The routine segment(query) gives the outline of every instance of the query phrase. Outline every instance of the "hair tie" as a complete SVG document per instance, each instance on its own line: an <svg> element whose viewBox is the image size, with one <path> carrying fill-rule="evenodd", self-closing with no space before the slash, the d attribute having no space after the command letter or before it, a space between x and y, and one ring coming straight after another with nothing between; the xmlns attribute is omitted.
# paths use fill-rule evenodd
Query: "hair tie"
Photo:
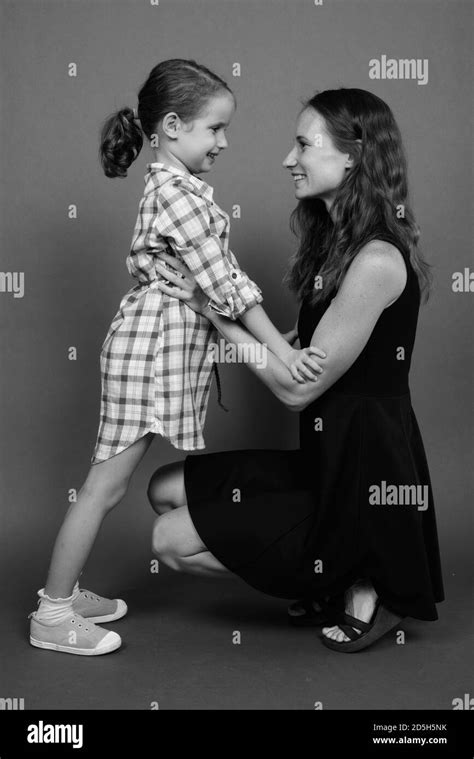
<svg viewBox="0 0 474 759"><path fill-rule="evenodd" d="M138 116L138 112L137 108L133 108L133 120L137 122L140 122L140 120Z"/></svg>

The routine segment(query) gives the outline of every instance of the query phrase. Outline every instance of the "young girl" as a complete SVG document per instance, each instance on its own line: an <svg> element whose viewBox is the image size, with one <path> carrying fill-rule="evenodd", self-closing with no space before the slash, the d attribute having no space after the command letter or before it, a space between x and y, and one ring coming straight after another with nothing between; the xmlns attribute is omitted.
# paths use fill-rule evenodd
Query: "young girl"
<svg viewBox="0 0 474 759"><path fill-rule="evenodd" d="M157 285L163 279L156 267L160 253L165 252L185 262L206 294L209 308L233 321L240 318L249 331L285 363L293 382L315 381L322 370L312 354L324 356L316 347L295 351L289 344L294 332L282 337L259 305L263 299L260 288L241 270L229 247L229 217L213 202L213 189L196 175L210 171L221 151L227 147L226 132L236 107L234 95L223 80L194 61L171 59L156 65L139 92L137 113L125 107L107 119L101 133L100 158L106 177L124 177L142 148L144 133L155 153L155 162L147 165L144 196L141 200L127 267L138 283L124 296L101 349L102 396L100 424L91 467L77 500L69 509L55 543L46 586L39 590L38 610L30 614L30 643L40 648L82 655L102 655L121 646L120 636L97 625L124 617L128 608L122 599L109 600L79 588L78 579L104 518L123 498L133 473L157 433L168 439L174 447L187 451L204 448L203 430L214 363L209 358L209 347L215 343L218 333L209 320L160 290Z"/></svg>

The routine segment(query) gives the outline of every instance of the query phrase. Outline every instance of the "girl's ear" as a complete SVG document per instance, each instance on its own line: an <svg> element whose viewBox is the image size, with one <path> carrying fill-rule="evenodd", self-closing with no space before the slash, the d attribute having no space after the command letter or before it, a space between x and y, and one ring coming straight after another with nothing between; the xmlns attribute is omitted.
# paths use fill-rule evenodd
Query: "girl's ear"
<svg viewBox="0 0 474 759"><path fill-rule="evenodd" d="M171 139L176 139L180 128L180 120L178 115L174 112L169 112L171 113L166 114L162 122L162 128L165 134Z"/></svg>

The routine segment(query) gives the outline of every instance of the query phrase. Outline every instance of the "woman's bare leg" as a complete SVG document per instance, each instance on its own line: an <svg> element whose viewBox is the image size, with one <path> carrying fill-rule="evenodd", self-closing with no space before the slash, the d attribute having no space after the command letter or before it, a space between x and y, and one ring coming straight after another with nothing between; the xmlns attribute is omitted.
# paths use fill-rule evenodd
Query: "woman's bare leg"
<svg viewBox="0 0 474 759"><path fill-rule="evenodd" d="M153 474L149 483L147 492L148 498L152 507L155 511L160 516L184 505L188 505L184 483L184 462L178 461L159 467Z"/></svg>
<svg viewBox="0 0 474 759"><path fill-rule="evenodd" d="M55 542L51 560L45 592L50 598L68 598L72 593L74 585L91 551L103 519L123 498L127 490L131 477L154 437L154 433L149 433L122 452L103 462L92 465L85 481L79 492L77 502L72 504L69 508Z"/></svg>
<svg viewBox="0 0 474 759"><path fill-rule="evenodd" d="M161 516L156 520L153 531L153 551L166 565L176 570L207 577L229 577L233 574L209 552L201 540L193 524L187 506L181 506Z"/></svg>
<svg viewBox="0 0 474 759"><path fill-rule="evenodd" d="M153 550L166 565L176 570L208 577L221 577L234 576L231 572L209 552L196 531L189 514L184 483L184 462L174 462L156 469L149 483L148 496L153 509L160 515L155 524L153 534Z"/></svg>

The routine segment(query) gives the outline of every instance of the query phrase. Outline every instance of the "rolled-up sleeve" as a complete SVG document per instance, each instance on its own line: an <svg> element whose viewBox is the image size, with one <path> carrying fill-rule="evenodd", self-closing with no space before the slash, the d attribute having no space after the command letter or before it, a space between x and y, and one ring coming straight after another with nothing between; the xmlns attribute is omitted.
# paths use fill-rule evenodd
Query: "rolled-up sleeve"
<svg viewBox="0 0 474 759"><path fill-rule="evenodd" d="M225 243L218 235L212 222L210 206L205 198L191 191L180 183L167 182L160 189L160 208L157 218L158 231L167 241L174 253L180 257L193 274L198 284L210 299L209 304L216 312L233 320L237 319L246 311L263 301L262 291L240 268L236 259L232 252L223 250Z"/></svg>

